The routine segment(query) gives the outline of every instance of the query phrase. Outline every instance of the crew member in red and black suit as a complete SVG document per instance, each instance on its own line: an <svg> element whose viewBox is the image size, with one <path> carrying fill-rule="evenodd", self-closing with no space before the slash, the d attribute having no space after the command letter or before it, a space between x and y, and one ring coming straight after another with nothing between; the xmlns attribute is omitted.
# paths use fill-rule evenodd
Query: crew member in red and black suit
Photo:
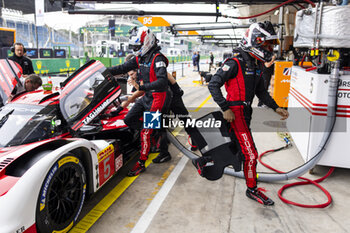
<svg viewBox="0 0 350 233"><path fill-rule="evenodd" d="M145 111L164 113L166 113L171 99L171 91L168 91L167 67L168 63L167 59L160 51L161 48L157 45L157 40L154 34L146 27L139 28L135 27L130 32L129 46L131 46L136 53L136 56L123 64L109 69L112 74L115 75L127 73L128 71L138 69L140 78L142 85L137 85L136 89L145 92L144 96L136 102L124 119L125 124L132 128L138 129L142 128L140 119ZM147 159L151 146L150 139L154 129L143 128L141 131L141 148L140 157L138 161L128 173L129 176L135 176L145 171L145 162Z"/></svg>
<svg viewBox="0 0 350 233"><path fill-rule="evenodd" d="M285 119L289 116L288 111L279 107L268 93L264 86L264 80L257 73L257 69L261 64L260 63L270 61L273 56L273 52L272 48L273 44L278 43L277 37L271 22L265 22L263 23L255 23L250 26L237 49L233 51L233 57L225 60L221 67L211 79L208 87L215 102L219 105L223 112L224 118L229 122L234 133L233 136L240 146L240 150L244 156L244 173L247 187L246 194L248 197L264 205L272 205L275 203L263 193L262 190L257 188L257 176L256 169L258 153L253 140L250 128L250 124L252 113L252 109L251 105L255 95L266 105L274 110ZM225 99L220 89L224 84L227 94Z"/></svg>

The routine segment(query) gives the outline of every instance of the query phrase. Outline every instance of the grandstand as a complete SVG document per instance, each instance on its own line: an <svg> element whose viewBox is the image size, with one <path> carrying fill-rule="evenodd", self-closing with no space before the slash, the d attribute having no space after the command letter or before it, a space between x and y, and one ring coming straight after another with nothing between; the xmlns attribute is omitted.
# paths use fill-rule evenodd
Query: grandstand
<svg viewBox="0 0 350 233"><path fill-rule="evenodd" d="M16 41L24 44L28 48L37 48L36 41L38 42L38 48L48 48L61 47L70 48L71 56L78 56L79 50L79 40L75 37L66 32L59 31L54 29L47 26L41 26L35 27L35 24L23 16L20 11L11 10L2 8L2 15L0 18L0 27L10 28L16 30ZM38 35L38 40L37 40L36 35Z"/></svg>

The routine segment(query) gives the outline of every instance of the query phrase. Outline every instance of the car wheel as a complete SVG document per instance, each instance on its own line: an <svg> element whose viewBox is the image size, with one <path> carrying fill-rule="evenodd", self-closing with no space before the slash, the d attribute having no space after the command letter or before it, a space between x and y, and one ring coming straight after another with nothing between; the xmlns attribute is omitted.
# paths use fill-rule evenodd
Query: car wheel
<svg viewBox="0 0 350 233"><path fill-rule="evenodd" d="M44 233L49 232L66 232L71 229L77 220L84 202L86 190L86 176L85 171L79 158L70 153L68 153L62 157L52 166L45 179L40 191L36 211L36 224L38 232Z"/></svg>

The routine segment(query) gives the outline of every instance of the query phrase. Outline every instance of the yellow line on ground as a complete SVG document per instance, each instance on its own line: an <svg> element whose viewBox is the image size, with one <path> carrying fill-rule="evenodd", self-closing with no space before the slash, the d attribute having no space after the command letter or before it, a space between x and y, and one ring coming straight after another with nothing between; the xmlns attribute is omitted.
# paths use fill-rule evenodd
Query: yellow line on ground
<svg viewBox="0 0 350 233"><path fill-rule="evenodd" d="M191 110L188 112L197 112L209 101L212 96L210 95L195 109L196 110Z"/></svg>
<svg viewBox="0 0 350 233"><path fill-rule="evenodd" d="M167 169L168 170L164 172L160 180L157 184L157 185L154 189L154 190L149 198L146 199L150 202L151 202L159 191L163 185L164 183L167 179L174 168L176 166L172 165Z"/></svg>
<svg viewBox="0 0 350 233"><path fill-rule="evenodd" d="M178 127L180 126L176 127L171 133L176 137L181 131L182 129L182 127Z"/></svg>
<svg viewBox="0 0 350 233"><path fill-rule="evenodd" d="M183 77L176 80L178 82L188 77L186 76Z"/></svg>
<svg viewBox="0 0 350 233"><path fill-rule="evenodd" d="M68 233L84 233L88 231L93 225L120 196L136 179L140 175L133 177L126 177L116 186L97 204L95 206L88 214L84 216L82 220L79 221ZM159 153L151 153L145 164L147 168L151 162ZM177 127L171 132L175 137L179 134L182 129L181 127Z"/></svg>

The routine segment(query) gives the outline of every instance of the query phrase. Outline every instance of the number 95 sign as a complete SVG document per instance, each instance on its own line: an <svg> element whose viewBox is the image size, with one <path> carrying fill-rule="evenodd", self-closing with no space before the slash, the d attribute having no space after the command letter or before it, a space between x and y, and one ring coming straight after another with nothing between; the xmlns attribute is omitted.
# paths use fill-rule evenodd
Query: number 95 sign
<svg viewBox="0 0 350 233"><path fill-rule="evenodd" d="M170 26L170 24L165 20L161 17L138 17L138 21L142 23L144 26L151 27L157 27L166 26Z"/></svg>
<svg viewBox="0 0 350 233"><path fill-rule="evenodd" d="M152 17L144 17L143 20L143 25L148 26L152 24Z"/></svg>

